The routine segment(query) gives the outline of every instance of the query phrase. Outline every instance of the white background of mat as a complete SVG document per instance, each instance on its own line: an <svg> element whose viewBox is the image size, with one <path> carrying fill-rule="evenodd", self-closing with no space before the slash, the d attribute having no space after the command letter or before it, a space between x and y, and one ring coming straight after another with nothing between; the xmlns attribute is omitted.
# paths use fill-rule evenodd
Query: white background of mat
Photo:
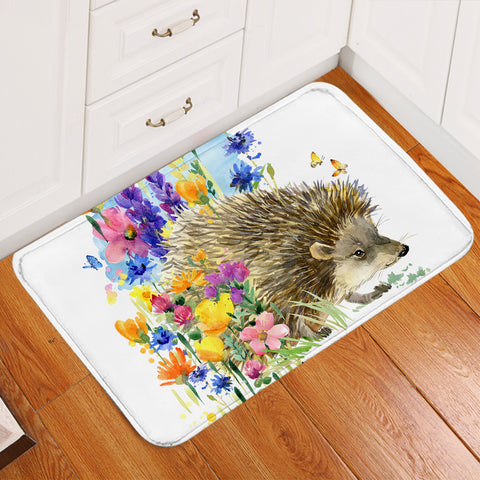
<svg viewBox="0 0 480 480"><path fill-rule="evenodd" d="M275 167L277 184L321 179L329 180L334 170L329 161L331 157L348 164L349 177L366 185L375 203L381 207L376 216L384 219L379 229L381 234L398 240L405 234L414 235L405 242L410 246L410 253L396 265L398 272L410 263L432 270L419 282L390 292L352 317L354 321L349 329L332 337L325 343L325 347L335 341L466 253L470 247L473 237L470 226L458 210L413 163L411 159L338 89L326 84L315 83L300 90L231 130L231 134L248 126L262 143L259 149L262 153L259 163L271 162ZM135 316L135 310L126 291L113 306L107 305L105 291L106 277L91 269L83 269L86 254L96 255L97 251L92 241L92 229L84 218L80 217L20 251L14 256L14 267L23 284L141 435L152 443L165 446L181 443L208 425L206 419L200 420L205 411L216 413L216 406L206 404L197 409L198 419L196 424L179 418L184 409L179 405L168 387L160 387L156 375L156 365L150 364L115 331L113 322ZM313 170L310 165L311 150L326 157L323 164ZM375 285L379 279L386 280L386 273L370 282Z"/></svg>

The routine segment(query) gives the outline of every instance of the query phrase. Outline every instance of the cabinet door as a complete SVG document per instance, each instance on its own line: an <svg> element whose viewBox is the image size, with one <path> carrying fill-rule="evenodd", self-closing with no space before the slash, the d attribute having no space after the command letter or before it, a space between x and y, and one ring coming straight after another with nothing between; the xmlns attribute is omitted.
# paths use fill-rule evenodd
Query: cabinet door
<svg viewBox="0 0 480 480"><path fill-rule="evenodd" d="M18 0L0 2L0 63L2 67L0 97L0 241L13 235L17 232L58 209L80 195L81 183L86 61L89 0ZM0 248L0 257L5 253Z"/></svg>
<svg viewBox="0 0 480 480"><path fill-rule="evenodd" d="M253 1L248 2L242 69L240 103L243 104L260 96L264 93L306 71L339 52L346 42L351 0L299 0L295 2L288 0L271 0Z"/></svg>
<svg viewBox="0 0 480 480"><path fill-rule="evenodd" d="M354 0L348 46L388 81L436 122L440 122L453 43L459 0Z"/></svg>
<svg viewBox="0 0 480 480"><path fill-rule="evenodd" d="M461 5L453 54L442 126L478 158L480 158L480 32L480 2L463 1Z"/></svg>

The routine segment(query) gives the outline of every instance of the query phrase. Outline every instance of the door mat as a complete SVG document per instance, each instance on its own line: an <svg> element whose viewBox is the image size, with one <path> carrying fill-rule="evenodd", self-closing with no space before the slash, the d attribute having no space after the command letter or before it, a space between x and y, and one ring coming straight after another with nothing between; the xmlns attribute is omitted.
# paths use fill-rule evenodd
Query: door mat
<svg viewBox="0 0 480 480"><path fill-rule="evenodd" d="M29 293L140 434L151 443L170 447L185 441L436 274L465 254L473 243L472 229L462 214L398 146L340 90L328 84L314 82L128 188L74 220L18 252L14 257L15 271Z"/></svg>

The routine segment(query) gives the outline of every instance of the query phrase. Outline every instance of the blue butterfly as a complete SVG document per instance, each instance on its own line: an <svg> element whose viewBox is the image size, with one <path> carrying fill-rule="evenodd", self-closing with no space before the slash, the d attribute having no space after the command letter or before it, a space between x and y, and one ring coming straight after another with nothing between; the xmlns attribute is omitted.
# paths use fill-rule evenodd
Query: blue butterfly
<svg viewBox="0 0 480 480"><path fill-rule="evenodd" d="M94 270L98 270L98 269L103 267L103 264L94 256L90 255L86 255L86 260L88 261L89 265L83 266L84 269L89 268L93 268Z"/></svg>

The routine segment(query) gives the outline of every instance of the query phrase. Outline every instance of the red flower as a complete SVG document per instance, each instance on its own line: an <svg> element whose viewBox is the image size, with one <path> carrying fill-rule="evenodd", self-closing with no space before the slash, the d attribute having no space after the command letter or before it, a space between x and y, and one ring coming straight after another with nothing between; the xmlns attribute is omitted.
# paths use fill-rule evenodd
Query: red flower
<svg viewBox="0 0 480 480"><path fill-rule="evenodd" d="M180 326L189 324L194 318L193 311L192 313L191 307L184 305L175 305L174 308L174 319L176 323Z"/></svg>
<svg viewBox="0 0 480 480"><path fill-rule="evenodd" d="M173 305L167 293L163 293L160 295L152 295L151 300L152 305L154 314L155 313L161 313L166 311L172 308L174 306Z"/></svg>

